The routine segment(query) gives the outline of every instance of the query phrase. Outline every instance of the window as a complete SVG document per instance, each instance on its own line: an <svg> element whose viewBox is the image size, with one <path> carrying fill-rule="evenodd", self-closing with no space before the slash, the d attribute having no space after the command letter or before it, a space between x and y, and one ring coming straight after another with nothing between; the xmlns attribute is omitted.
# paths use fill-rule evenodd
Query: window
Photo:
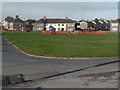
<svg viewBox="0 0 120 90"><path fill-rule="evenodd" d="M74 24L68 24L68 26L74 26Z"/></svg>
<svg viewBox="0 0 120 90"><path fill-rule="evenodd" d="M50 24L46 24L46 26L50 26Z"/></svg>
<svg viewBox="0 0 120 90"><path fill-rule="evenodd" d="M114 31L115 31L119 30L116 28L111 29Z"/></svg>
<svg viewBox="0 0 120 90"><path fill-rule="evenodd" d="M112 26L118 26L118 24L116 23L112 23Z"/></svg>
<svg viewBox="0 0 120 90"><path fill-rule="evenodd" d="M68 24L68 26L72 26L72 24Z"/></svg>
<svg viewBox="0 0 120 90"><path fill-rule="evenodd" d="M51 24L51 26L54 26L56 24Z"/></svg>
<svg viewBox="0 0 120 90"><path fill-rule="evenodd" d="M42 28L37 28L37 30L42 30Z"/></svg>
<svg viewBox="0 0 120 90"><path fill-rule="evenodd" d="M42 28L39 29L42 30Z"/></svg>
<svg viewBox="0 0 120 90"><path fill-rule="evenodd" d="M64 26L64 24L61 25Z"/></svg>
<svg viewBox="0 0 120 90"><path fill-rule="evenodd" d="M60 28L58 28L58 31L60 31Z"/></svg>
<svg viewBox="0 0 120 90"><path fill-rule="evenodd" d="M40 24L40 26L43 26L43 24Z"/></svg>
<svg viewBox="0 0 120 90"><path fill-rule="evenodd" d="M64 31L64 28L61 28L61 31Z"/></svg>
<svg viewBox="0 0 120 90"><path fill-rule="evenodd" d="M60 24L57 25L60 26Z"/></svg>
<svg viewBox="0 0 120 90"><path fill-rule="evenodd" d="M72 31L74 29L72 28L68 28L69 31Z"/></svg>

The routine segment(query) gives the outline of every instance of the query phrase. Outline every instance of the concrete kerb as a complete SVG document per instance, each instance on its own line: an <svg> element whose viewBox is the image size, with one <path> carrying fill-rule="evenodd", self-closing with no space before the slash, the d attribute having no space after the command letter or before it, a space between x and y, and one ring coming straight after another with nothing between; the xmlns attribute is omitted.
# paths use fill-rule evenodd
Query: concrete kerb
<svg viewBox="0 0 120 90"><path fill-rule="evenodd" d="M44 56L40 56L29 54L25 52L12 43L6 39L5 38L3 38L11 44L22 53L25 55L39 58L52 59L70 59L74 60L83 59L104 59L115 58L119 58L117 57L100 57L88 58L72 58L60 57L50 57Z"/></svg>

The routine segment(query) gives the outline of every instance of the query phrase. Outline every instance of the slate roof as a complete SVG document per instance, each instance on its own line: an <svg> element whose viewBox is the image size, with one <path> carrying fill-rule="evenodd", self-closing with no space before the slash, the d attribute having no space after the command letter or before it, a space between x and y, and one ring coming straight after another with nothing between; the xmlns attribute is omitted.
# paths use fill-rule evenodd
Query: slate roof
<svg viewBox="0 0 120 90"><path fill-rule="evenodd" d="M35 22L42 23L74 23L76 21L69 19L41 19Z"/></svg>
<svg viewBox="0 0 120 90"><path fill-rule="evenodd" d="M118 19L117 19L120 24L120 18Z"/></svg>
<svg viewBox="0 0 120 90"><path fill-rule="evenodd" d="M16 18L12 21L15 22L22 22L24 21L19 18Z"/></svg>
<svg viewBox="0 0 120 90"><path fill-rule="evenodd" d="M13 22L13 17L9 16L5 18L5 21L9 22Z"/></svg>
<svg viewBox="0 0 120 90"><path fill-rule="evenodd" d="M37 23L44 23L46 22L42 19L35 21Z"/></svg>
<svg viewBox="0 0 120 90"><path fill-rule="evenodd" d="M81 22L87 22L89 21L83 20L78 21Z"/></svg>
<svg viewBox="0 0 120 90"><path fill-rule="evenodd" d="M9 16L5 18L5 21L10 22L25 22L22 20L18 17L14 18Z"/></svg>
<svg viewBox="0 0 120 90"><path fill-rule="evenodd" d="M120 19L115 19L117 20L111 20L112 23L116 23L120 22Z"/></svg>

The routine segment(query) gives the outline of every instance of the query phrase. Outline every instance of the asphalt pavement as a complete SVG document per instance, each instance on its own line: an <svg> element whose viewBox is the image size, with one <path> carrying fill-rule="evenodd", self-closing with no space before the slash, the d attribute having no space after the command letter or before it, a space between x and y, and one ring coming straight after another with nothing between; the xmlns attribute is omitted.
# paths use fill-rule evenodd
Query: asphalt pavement
<svg viewBox="0 0 120 90"><path fill-rule="evenodd" d="M13 75L22 74L28 79L35 79L45 77L53 77L58 75L58 76L66 74L70 74L79 73L79 75L85 74L88 73L105 72L113 71L117 71L118 69L118 58L113 58L95 59L75 59L77 60L71 59L53 59L41 58L30 56L28 56L24 54L16 48L10 43L4 39L2 39L2 73L4 75ZM98 68L99 66L99 70Z"/></svg>

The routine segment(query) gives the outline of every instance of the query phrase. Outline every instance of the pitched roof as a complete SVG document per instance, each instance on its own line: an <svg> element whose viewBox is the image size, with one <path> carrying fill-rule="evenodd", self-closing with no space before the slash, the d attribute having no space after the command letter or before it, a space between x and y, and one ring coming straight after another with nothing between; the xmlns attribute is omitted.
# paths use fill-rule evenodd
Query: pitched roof
<svg viewBox="0 0 120 90"><path fill-rule="evenodd" d="M87 21L83 19L78 22L84 22L82 21L86 22Z"/></svg>
<svg viewBox="0 0 120 90"><path fill-rule="evenodd" d="M13 22L13 17L9 16L5 18L5 21L9 22Z"/></svg>
<svg viewBox="0 0 120 90"><path fill-rule="evenodd" d="M120 18L118 19L117 19L120 24Z"/></svg>
<svg viewBox="0 0 120 90"><path fill-rule="evenodd" d="M41 19L35 22L44 23L71 23L76 22L74 20L70 19L49 19L45 18L47 19Z"/></svg>
<svg viewBox="0 0 120 90"><path fill-rule="evenodd" d="M115 20L111 20L112 23L120 23L120 18L119 18Z"/></svg>
<svg viewBox="0 0 120 90"><path fill-rule="evenodd" d="M46 22L42 19L39 20L34 22L40 23L44 23Z"/></svg>
<svg viewBox="0 0 120 90"><path fill-rule="evenodd" d="M111 20L112 23L118 23L118 20Z"/></svg>
<svg viewBox="0 0 120 90"><path fill-rule="evenodd" d="M23 22L23 20L22 20L18 17L14 18L10 16L9 16L5 18L5 21L10 22Z"/></svg>
<svg viewBox="0 0 120 90"><path fill-rule="evenodd" d="M34 25L23 23L22 26L27 27L32 27Z"/></svg>
<svg viewBox="0 0 120 90"><path fill-rule="evenodd" d="M13 21L14 22L23 22L23 20L21 20L21 19L16 17Z"/></svg>

